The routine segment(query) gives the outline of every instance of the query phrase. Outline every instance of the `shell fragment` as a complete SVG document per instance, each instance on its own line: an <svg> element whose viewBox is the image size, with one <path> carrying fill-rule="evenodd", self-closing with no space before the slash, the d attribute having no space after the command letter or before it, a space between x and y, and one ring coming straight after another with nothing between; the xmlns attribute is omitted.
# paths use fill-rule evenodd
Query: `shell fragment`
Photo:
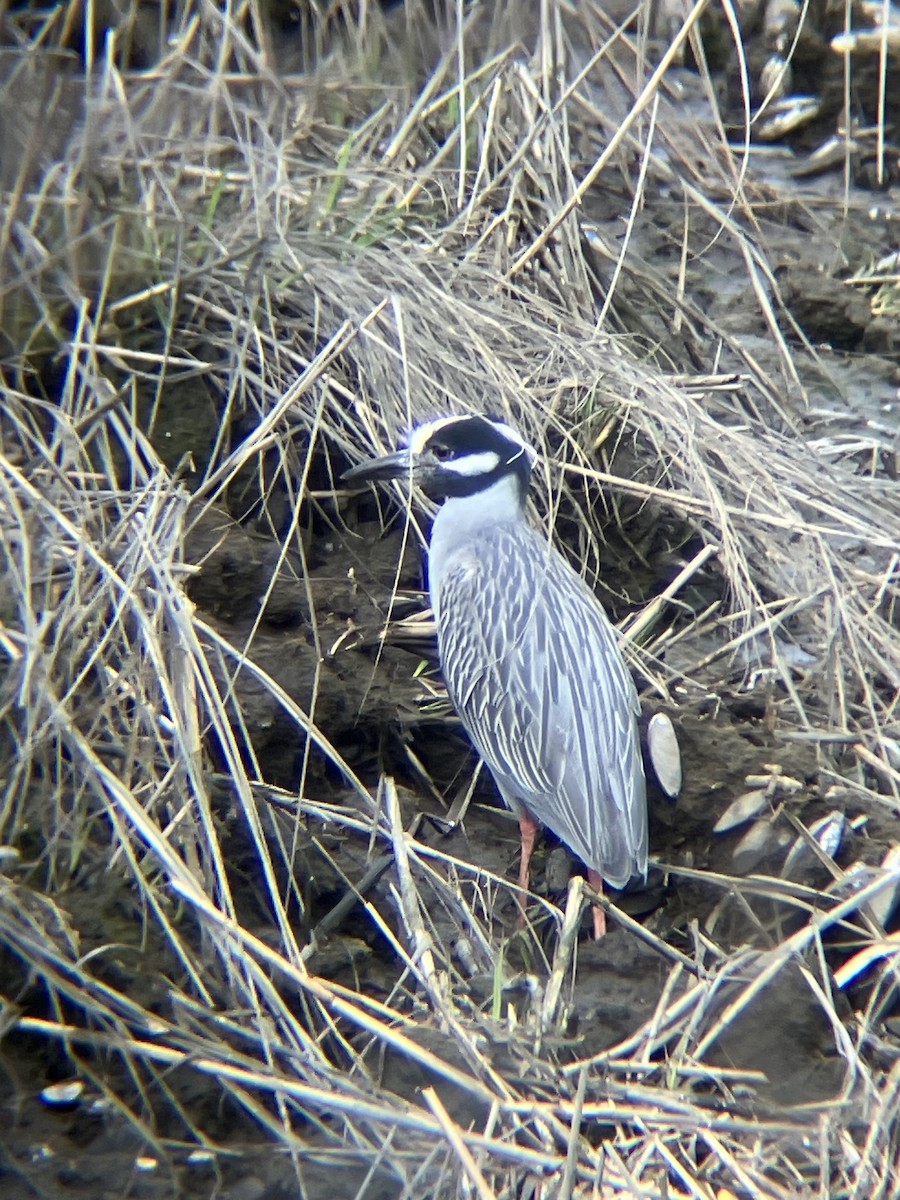
<svg viewBox="0 0 900 1200"><path fill-rule="evenodd" d="M668 715L660 712L652 717L647 728L647 745L649 757L659 784L664 793L671 799L676 799L681 790L683 779L682 765L680 749L673 724Z"/></svg>

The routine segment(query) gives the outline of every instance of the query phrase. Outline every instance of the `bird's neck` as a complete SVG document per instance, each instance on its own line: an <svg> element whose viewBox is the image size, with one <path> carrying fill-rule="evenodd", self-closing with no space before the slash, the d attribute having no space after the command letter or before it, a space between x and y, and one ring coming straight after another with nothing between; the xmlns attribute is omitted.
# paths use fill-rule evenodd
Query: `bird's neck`
<svg viewBox="0 0 900 1200"><path fill-rule="evenodd" d="M512 477L505 477L490 487L471 496L447 498L438 512L432 527L428 560L429 591L439 626L441 621L441 594L444 575L463 560L471 564L489 544L488 534L500 525L521 521L524 500L518 480Z"/></svg>
<svg viewBox="0 0 900 1200"><path fill-rule="evenodd" d="M445 533L458 537L468 532L475 532L480 528L518 519L523 512L524 500L518 478L512 475L503 477L491 486L470 496L446 498L435 520L432 539Z"/></svg>

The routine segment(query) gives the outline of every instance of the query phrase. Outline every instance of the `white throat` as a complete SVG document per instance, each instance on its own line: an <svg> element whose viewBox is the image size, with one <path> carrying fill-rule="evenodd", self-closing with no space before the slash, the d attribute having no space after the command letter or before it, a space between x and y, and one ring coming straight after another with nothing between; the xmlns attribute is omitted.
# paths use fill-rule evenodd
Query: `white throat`
<svg viewBox="0 0 900 1200"><path fill-rule="evenodd" d="M479 531L508 522L515 522L524 519L522 513L523 505L517 477L511 474L502 477L497 483L471 496L446 498L435 519L432 530L429 553L431 586L436 584L434 568L447 565L452 558L455 550L478 537Z"/></svg>
<svg viewBox="0 0 900 1200"><path fill-rule="evenodd" d="M457 536L466 530L519 519L523 506L518 477L512 474L502 476L495 484L470 496L445 498L435 520L432 538L443 528L452 529Z"/></svg>

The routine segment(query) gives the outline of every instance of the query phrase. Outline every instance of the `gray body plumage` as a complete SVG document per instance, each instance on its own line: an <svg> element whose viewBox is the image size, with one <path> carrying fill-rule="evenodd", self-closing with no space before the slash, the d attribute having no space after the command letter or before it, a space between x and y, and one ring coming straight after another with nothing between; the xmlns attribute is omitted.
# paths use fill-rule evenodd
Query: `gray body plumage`
<svg viewBox="0 0 900 1200"><path fill-rule="evenodd" d="M621 655L616 634L595 595L559 553L527 523L516 478L507 476L473 496L448 498L435 519L429 553L429 586L438 628L441 663L450 696L473 742L491 772L507 805L518 814L524 809L553 832L611 885L622 888L633 875L646 873L647 829L645 786L636 721L639 698Z"/></svg>
<svg viewBox="0 0 900 1200"><path fill-rule="evenodd" d="M647 869L647 818L645 785L637 728L638 699L612 627L597 598L564 559L525 519L524 500L536 454L513 429L492 417L460 416L438 419L415 429L406 448L359 465L344 475L349 480L406 479L445 501L434 522L429 552L429 585L437 623L442 667L452 702L511 810L546 825L606 881L619 888ZM521 880L526 887L530 852L524 824Z"/></svg>

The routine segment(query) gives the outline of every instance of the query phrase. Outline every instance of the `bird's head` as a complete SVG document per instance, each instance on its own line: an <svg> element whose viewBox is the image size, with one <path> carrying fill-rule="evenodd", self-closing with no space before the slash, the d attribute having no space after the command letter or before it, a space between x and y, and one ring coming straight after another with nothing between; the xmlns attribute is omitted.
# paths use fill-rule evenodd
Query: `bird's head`
<svg viewBox="0 0 900 1200"><path fill-rule="evenodd" d="M524 496L537 455L515 430L497 418L479 415L463 415L441 418L419 426L412 431L406 446L391 454L363 462L345 473L343 479L350 483L408 478L434 498L473 496L507 477L515 478L519 485L520 494Z"/></svg>

